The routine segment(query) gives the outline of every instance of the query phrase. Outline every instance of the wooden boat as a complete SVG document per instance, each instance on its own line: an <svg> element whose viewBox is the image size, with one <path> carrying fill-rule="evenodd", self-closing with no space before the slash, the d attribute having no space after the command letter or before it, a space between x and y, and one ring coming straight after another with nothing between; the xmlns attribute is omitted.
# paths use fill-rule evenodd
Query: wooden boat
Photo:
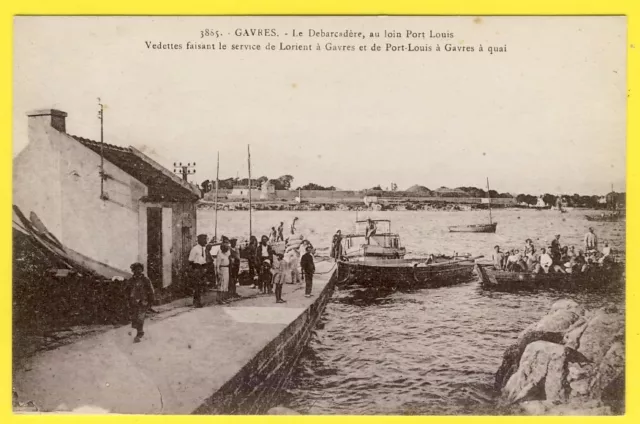
<svg viewBox="0 0 640 424"><path fill-rule="evenodd" d="M593 215L585 215L585 217L588 221L607 222L616 222L621 220L624 219L624 215L615 213L611 214Z"/></svg>
<svg viewBox="0 0 640 424"><path fill-rule="evenodd" d="M461 232L470 233L496 233L497 223L492 221L491 206L491 200L489 186L489 181L487 177L487 188L489 212L489 224L474 224L470 225L448 226L449 232L453 232L457 233Z"/></svg>
<svg viewBox="0 0 640 424"><path fill-rule="evenodd" d="M477 224L458 226L449 226L449 232L460 232L483 233L495 233L497 226L497 222L486 224Z"/></svg>
<svg viewBox="0 0 640 424"><path fill-rule="evenodd" d="M557 273L546 273L514 272L497 270L491 265L476 264L474 270L483 288L492 290L505 291L548 289L567 291L577 291L587 289L607 288L609 290L617 286L620 288L624 287L624 263L617 262L604 266L597 265L592 269L583 273L571 273L567 274Z"/></svg>
<svg viewBox="0 0 640 424"><path fill-rule="evenodd" d="M378 288L431 288L456 284L469 281L473 278L475 260L482 257L460 256L432 256L428 264L424 258L418 259L384 259L372 257L360 257L349 259L345 258L338 261L337 280L338 285L344 285L355 284Z"/></svg>
<svg viewBox="0 0 640 424"><path fill-rule="evenodd" d="M406 253L406 249L401 244L399 235L391 232L391 225L389 220L357 220L355 224L355 233L344 235L341 240L342 256L347 258L364 257L374 257L392 259L402 259ZM372 222L377 230L367 239L367 228Z"/></svg>

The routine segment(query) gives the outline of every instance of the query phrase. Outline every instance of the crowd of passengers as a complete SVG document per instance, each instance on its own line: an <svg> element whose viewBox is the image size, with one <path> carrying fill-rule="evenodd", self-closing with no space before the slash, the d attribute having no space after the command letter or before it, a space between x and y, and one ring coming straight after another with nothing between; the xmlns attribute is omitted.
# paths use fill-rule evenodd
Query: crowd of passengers
<svg viewBox="0 0 640 424"><path fill-rule="evenodd" d="M595 267L609 265L614 262L610 246L606 242L602 251L598 250L598 240L592 227L584 238L584 248L577 251L574 246L561 246L559 233L547 248L543 247L538 250L531 239L527 239L523 250L515 249L504 252L496 244L492 257L494 269L515 272L552 273L570 273L587 272Z"/></svg>

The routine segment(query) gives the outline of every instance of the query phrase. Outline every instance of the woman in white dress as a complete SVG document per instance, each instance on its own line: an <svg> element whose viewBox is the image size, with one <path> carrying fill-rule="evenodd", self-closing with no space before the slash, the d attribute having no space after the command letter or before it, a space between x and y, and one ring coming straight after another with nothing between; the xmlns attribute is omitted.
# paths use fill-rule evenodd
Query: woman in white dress
<svg viewBox="0 0 640 424"><path fill-rule="evenodd" d="M219 300L224 301L226 300L229 290L229 283L230 277L229 273L230 257L230 251L229 247L225 242L220 246L220 250L216 256L215 266L218 279L219 287L218 292L220 293Z"/></svg>

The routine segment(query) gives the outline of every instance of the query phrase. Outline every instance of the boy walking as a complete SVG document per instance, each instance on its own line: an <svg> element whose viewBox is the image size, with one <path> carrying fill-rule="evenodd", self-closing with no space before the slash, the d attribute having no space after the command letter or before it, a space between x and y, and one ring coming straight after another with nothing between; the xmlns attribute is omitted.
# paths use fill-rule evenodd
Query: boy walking
<svg viewBox="0 0 640 424"><path fill-rule="evenodd" d="M306 248L306 253L302 256L301 261L301 268L304 275L305 285L305 297L309 297L313 296L312 289L313 275L315 271L315 266L313 257L311 253L313 249L309 244Z"/></svg>
<svg viewBox="0 0 640 424"><path fill-rule="evenodd" d="M155 297L153 286L149 278L144 275L144 266L140 263L135 263L130 266L133 274L130 280L131 285L130 302L130 308L132 328L136 329L136 335L134 339L134 343L139 343L144 333L143 327L147 312L154 303Z"/></svg>

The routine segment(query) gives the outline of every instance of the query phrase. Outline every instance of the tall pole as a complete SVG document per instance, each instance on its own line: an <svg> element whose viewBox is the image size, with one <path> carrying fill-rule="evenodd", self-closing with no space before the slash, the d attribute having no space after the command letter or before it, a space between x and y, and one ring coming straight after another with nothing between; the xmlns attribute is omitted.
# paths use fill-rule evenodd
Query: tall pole
<svg viewBox="0 0 640 424"><path fill-rule="evenodd" d="M105 177L104 170L104 141L103 126L104 120L103 105L100 98L98 98L99 106L100 107L98 116L100 120L100 160L101 158L100 167L100 177L101 189L100 198L103 199L105 198L104 193L104 181Z"/></svg>
<svg viewBox="0 0 640 424"><path fill-rule="evenodd" d="M216 178L215 205L215 220L214 239L217 243L217 219L218 203L218 199L219 177L219 153L218 151L217 158L217 169Z"/></svg>
<svg viewBox="0 0 640 424"><path fill-rule="evenodd" d="M250 239L252 235L252 193L251 180L251 166L250 151L250 147L248 144L248 165L249 187L249 212L250 222L249 221Z"/></svg>
<svg viewBox="0 0 640 424"><path fill-rule="evenodd" d="M492 224L491 206L491 199L490 194L489 181L487 176L487 188L488 200L489 208L490 224Z"/></svg>

